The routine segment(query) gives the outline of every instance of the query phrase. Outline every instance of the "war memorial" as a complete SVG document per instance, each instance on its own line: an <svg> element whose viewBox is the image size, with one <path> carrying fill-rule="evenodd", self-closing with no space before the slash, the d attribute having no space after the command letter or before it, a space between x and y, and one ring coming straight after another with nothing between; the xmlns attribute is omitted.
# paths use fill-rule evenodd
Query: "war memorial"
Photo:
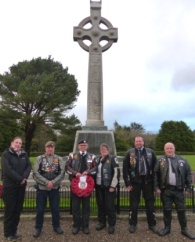
<svg viewBox="0 0 195 242"><path fill-rule="evenodd" d="M85 18L81 21L77 27L74 27L73 35L74 41L78 42L81 48L89 53L88 74L87 106L87 118L86 123L83 127L81 131L77 131L75 139L74 148L76 152L78 140L85 139L89 142L89 151L95 154L99 154L99 148L100 144L104 142L107 143L110 148L110 153L116 156L116 150L113 131L108 131L107 126L105 126L103 118L103 82L102 59L102 53L110 48L114 42L117 42L118 36L118 32L117 28L114 28L110 22L105 18L101 17L101 2L94 1L90 1L90 16ZM84 40L88 40L92 43L89 46L85 44ZM106 45L101 46L100 41L106 41ZM90 28L85 28L86 24L91 24ZM100 24L106 26L106 29L101 28Z"/></svg>

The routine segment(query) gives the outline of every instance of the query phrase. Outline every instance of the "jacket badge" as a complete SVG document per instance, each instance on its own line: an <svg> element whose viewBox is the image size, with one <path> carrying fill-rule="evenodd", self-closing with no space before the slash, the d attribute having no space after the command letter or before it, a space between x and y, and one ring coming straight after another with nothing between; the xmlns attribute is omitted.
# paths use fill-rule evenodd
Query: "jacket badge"
<svg viewBox="0 0 195 242"><path fill-rule="evenodd" d="M130 153L130 164L135 166L136 162L135 155L133 152L131 155Z"/></svg>
<svg viewBox="0 0 195 242"><path fill-rule="evenodd" d="M87 159L88 160L86 161L91 163L92 161L92 156L90 155L88 155Z"/></svg>
<svg viewBox="0 0 195 242"><path fill-rule="evenodd" d="M58 158L54 158L54 163L58 163Z"/></svg>
<svg viewBox="0 0 195 242"><path fill-rule="evenodd" d="M165 165L165 159L161 159L160 164L163 168Z"/></svg>
<svg viewBox="0 0 195 242"><path fill-rule="evenodd" d="M135 172L133 170L131 173L132 178L133 177L135 177Z"/></svg>
<svg viewBox="0 0 195 242"><path fill-rule="evenodd" d="M73 159L77 159L78 157L78 155L76 153L73 157Z"/></svg>
<svg viewBox="0 0 195 242"><path fill-rule="evenodd" d="M118 164L118 160L116 156L114 159L116 164Z"/></svg>
<svg viewBox="0 0 195 242"><path fill-rule="evenodd" d="M177 162L184 164L185 162L185 160L180 160Z"/></svg>

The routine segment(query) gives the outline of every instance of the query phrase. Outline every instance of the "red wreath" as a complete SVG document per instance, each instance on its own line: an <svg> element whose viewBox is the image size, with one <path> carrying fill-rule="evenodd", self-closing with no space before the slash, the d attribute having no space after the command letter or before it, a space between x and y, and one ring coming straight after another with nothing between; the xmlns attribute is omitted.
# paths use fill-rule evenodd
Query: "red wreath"
<svg viewBox="0 0 195 242"><path fill-rule="evenodd" d="M3 186L4 185L0 184L0 198L2 198L2 194Z"/></svg>
<svg viewBox="0 0 195 242"><path fill-rule="evenodd" d="M79 187L80 177L76 177L72 179L71 184L71 188L72 192L78 196L79 197L85 197L89 196L92 192L94 188L94 179L90 176L87 175L86 180L87 185L86 188L81 188Z"/></svg>

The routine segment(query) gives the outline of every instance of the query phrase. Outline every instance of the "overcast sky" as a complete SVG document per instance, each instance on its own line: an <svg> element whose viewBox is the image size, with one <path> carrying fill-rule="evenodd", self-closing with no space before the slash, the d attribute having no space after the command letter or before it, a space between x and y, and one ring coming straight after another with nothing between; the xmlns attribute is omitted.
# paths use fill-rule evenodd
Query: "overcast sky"
<svg viewBox="0 0 195 242"><path fill-rule="evenodd" d="M112 130L115 119L120 125L128 125L132 122L141 123L147 132L158 132L162 123L169 120L184 121L191 129L195 130L195 16L195 0L102 0L101 16L109 20L113 26L118 28L118 42L113 44L111 48L103 53L104 110L104 123ZM1 11L0 18L1 33L0 42L0 73L8 72L9 67L21 61L39 57L46 58L51 55L54 60L62 63L64 67L69 67L69 73L74 75L78 82L81 93L73 111L84 126L87 118L87 105L88 53L81 48L78 43L73 41L73 27L78 25L82 20L90 15L90 0L0 0L0 7Z"/></svg>

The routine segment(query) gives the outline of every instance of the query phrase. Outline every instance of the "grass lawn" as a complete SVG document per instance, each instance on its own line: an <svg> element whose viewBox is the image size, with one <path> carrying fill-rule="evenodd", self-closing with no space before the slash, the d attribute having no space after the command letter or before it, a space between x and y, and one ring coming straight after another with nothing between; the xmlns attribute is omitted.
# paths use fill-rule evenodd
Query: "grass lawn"
<svg viewBox="0 0 195 242"><path fill-rule="evenodd" d="M183 156L189 163L192 171L195 171L195 155L185 155Z"/></svg>

